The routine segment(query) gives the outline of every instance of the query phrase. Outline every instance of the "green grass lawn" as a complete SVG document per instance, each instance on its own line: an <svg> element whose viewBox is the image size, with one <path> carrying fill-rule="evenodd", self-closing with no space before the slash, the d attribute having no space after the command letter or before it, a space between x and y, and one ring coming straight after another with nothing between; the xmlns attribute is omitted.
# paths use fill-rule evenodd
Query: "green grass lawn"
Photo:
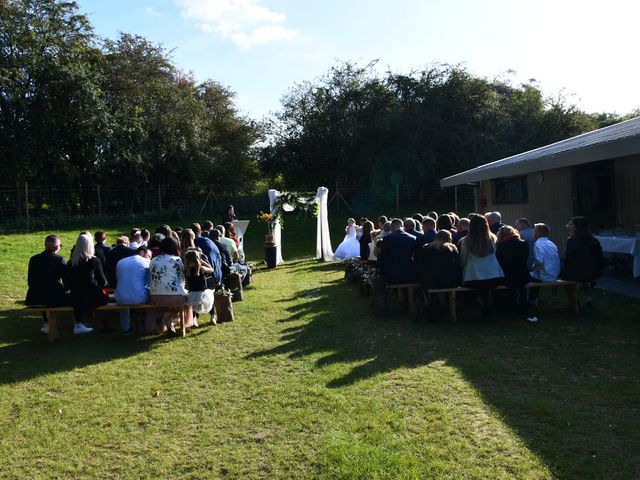
<svg viewBox="0 0 640 480"><path fill-rule="evenodd" d="M51 345L39 332L40 318L17 313L26 290L26 267L29 256L41 250L43 233L0 235L0 274L4 280L0 298L0 479L55 478L449 478L453 479L538 478L640 478L640 303L597 291L593 308L579 317L555 309L543 314L540 324L529 324L520 316L497 315L488 320L461 308L459 323L417 323L408 319L402 305L392 303L392 315L384 320L373 316L367 299L359 296L355 286L344 282L340 266L313 261L316 221L290 219L284 231L284 255L291 260L274 270L259 269L243 301L235 304L236 322L192 331L186 338L132 337L96 333L81 338L65 337ZM260 260L262 227L254 224L246 241L250 259ZM61 232L65 253L71 247L77 231ZM342 219L333 221L334 245L341 236ZM126 226L113 226L108 233L127 232Z"/></svg>

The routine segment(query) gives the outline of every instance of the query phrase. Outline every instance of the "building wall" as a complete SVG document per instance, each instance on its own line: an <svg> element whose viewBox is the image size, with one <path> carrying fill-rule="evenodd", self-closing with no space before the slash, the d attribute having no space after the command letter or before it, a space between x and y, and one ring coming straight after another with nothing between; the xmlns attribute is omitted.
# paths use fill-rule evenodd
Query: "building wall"
<svg viewBox="0 0 640 480"><path fill-rule="evenodd" d="M539 184L538 173L527 174L528 190L528 204L495 204L495 194L491 181L482 181L478 193L478 208L482 214L489 211L499 211L505 224L514 225L516 220L521 217L527 217L532 223L547 223L551 229L550 239L558 246L561 256L563 256L566 243L566 225L573 215L572 180L571 169L567 167L545 171L543 182ZM483 201L487 203L483 208Z"/></svg>
<svg viewBox="0 0 640 480"><path fill-rule="evenodd" d="M640 155L617 158L614 162L615 188L617 217L617 224L625 228L633 228L640 225Z"/></svg>

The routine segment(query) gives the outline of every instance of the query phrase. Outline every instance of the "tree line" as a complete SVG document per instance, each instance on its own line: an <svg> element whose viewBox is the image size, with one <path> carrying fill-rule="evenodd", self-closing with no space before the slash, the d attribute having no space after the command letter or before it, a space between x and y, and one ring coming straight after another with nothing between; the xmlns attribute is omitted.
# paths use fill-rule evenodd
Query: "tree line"
<svg viewBox="0 0 640 480"><path fill-rule="evenodd" d="M137 35L123 34L116 40L101 39L95 34L87 18L79 13L75 2L55 0L0 0L0 184L49 184L69 186L96 184L135 187L164 184L196 190L209 185L227 185L235 189L252 188L259 174L255 150L259 125L238 113L232 90L213 80L199 82L173 65L168 51Z"/></svg>
<svg viewBox="0 0 640 480"><path fill-rule="evenodd" d="M223 186L235 194L250 193L268 184L291 190L314 190L319 184L340 185L373 191L388 189L391 182L401 182L403 191L417 193L438 183L438 179L471 167L566 138L625 118L614 114L586 114L562 97L546 99L535 81L513 86L508 79L487 79L472 75L463 66L435 64L410 73L378 72L374 62L364 66L346 62L335 65L323 77L294 85L283 97L280 110L259 124L238 112L231 89L213 80L200 82L174 65L168 51L142 37L124 33L114 40L100 38L72 0L0 0L0 185L51 184L71 187L92 184L133 187L165 185L190 191L205 191L211 185Z"/></svg>

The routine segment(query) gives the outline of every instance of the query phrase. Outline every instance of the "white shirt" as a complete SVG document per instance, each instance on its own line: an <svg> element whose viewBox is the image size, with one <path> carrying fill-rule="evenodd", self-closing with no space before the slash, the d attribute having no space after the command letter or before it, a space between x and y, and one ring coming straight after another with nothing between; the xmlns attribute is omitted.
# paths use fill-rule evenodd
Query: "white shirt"
<svg viewBox="0 0 640 480"><path fill-rule="evenodd" d="M539 237L534 244L534 268L530 276L544 282L553 282L557 280L561 269L561 264L557 246L546 237Z"/></svg>
<svg viewBox="0 0 640 480"><path fill-rule="evenodd" d="M114 293L117 303L129 305L147 303L149 298L149 270L150 260L139 255L134 255L129 257L122 259L117 263L116 268L117 287Z"/></svg>

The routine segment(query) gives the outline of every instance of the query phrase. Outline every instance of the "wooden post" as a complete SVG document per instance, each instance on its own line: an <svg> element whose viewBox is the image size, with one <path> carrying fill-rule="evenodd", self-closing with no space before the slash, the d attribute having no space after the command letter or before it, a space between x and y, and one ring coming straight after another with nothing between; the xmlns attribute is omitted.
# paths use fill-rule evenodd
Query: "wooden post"
<svg viewBox="0 0 640 480"><path fill-rule="evenodd" d="M30 228L29 206L29 199L28 184L29 183L25 182L25 202L26 222L27 230L31 229Z"/></svg>
<svg viewBox="0 0 640 480"><path fill-rule="evenodd" d="M56 314L51 311L47 312L47 317L49 330L48 339L50 343L54 341L59 337L58 330Z"/></svg>
<svg viewBox="0 0 640 480"><path fill-rule="evenodd" d="M102 207L101 196L100 185L98 185L97 187L97 191L98 209L98 214L101 218L102 216Z"/></svg>
<svg viewBox="0 0 640 480"><path fill-rule="evenodd" d="M455 323L457 322L456 303L456 292L452 291L448 293L449 313L449 317L452 322Z"/></svg>

